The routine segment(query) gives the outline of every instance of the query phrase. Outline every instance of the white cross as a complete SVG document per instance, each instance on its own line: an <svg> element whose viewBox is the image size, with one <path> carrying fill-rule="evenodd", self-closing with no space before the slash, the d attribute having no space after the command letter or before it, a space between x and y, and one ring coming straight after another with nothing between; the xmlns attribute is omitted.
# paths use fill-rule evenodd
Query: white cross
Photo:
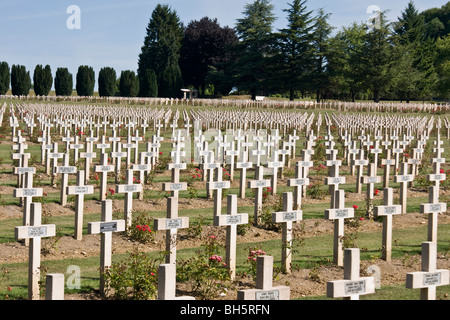
<svg viewBox="0 0 450 320"><path fill-rule="evenodd" d="M250 181L248 181L248 187L252 189L256 189L255 193L254 212L254 220L255 224L258 224L259 217L261 213L262 209L262 202L263 188L270 186L270 180L265 180L263 179L264 171L264 167L258 165L255 169L255 179Z"/></svg>
<svg viewBox="0 0 450 320"><path fill-rule="evenodd" d="M298 209L293 210L293 199L292 192L284 192L283 195L283 211L279 212L274 212L272 215L272 223L282 223L282 255L281 259L282 265L283 270L287 273L291 273L292 249L292 243L293 239L292 234L293 222L296 222L302 220L302 211Z"/></svg>
<svg viewBox="0 0 450 320"><path fill-rule="evenodd" d="M375 281L374 277L360 277L360 250L357 248L351 248L349 249L345 249L344 256L344 280L327 281L327 297L332 298L337 298L341 297L345 300L359 300L359 295L371 294L375 293Z"/></svg>
<svg viewBox="0 0 450 320"><path fill-rule="evenodd" d="M39 300L39 289L41 261L40 257L41 249L41 237L52 237L56 235L56 227L54 224L46 225L41 225L42 209L42 203L31 203L31 209L30 226L23 226L15 227L15 236L16 240L29 239L29 264L28 287L28 297L32 300Z"/></svg>
<svg viewBox="0 0 450 320"><path fill-rule="evenodd" d="M125 231L125 220L112 220L112 200L109 199L102 201L101 222L88 222L88 234L101 234L101 241L100 264L100 291L103 296L105 293L105 289L107 286L105 277L104 273L107 269L111 267L112 259L112 232L118 232Z"/></svg>
<svg viewBox="0 0 450 320"><path fill-rule="evenodd" d="M290 179L287 181L287 185L294 188L294 209L300 209L302 201L302 194L303 186L309 185L310 181L305 174L305 169L313 166L313 161L299 161L296 163L295 174L296 178Z"/></svg>
<svg viewBox="0 0 450 320"><path fill-rule="evenodd" d="M334 198L335 202L334 208L325 210L325 219L330 220L334 220L334 234L333 259L335 264L342 267L343 261L343 248L342 239L344 236L344 219L350 218L354 218L354 208L345 208L345 195L344 190L336 190Z"/></svg>
<svg viewBox="0 0 450 320"><path fill-rule="evenodd" d="M214 195L214 216L221 215L222 190L225 189L229 189L230 187L230 181L224 181L223 178L223 170L221 166L220 165L216 167L214 171L215 171L216 180L217 181L207 182L207 188L210 190L215 190Z"/></svg>
<svg viewBox="0 0 450 320"><path fill-rule="evenodd" d="M176 252L177 234L177 230L187 228L189 227L189 217L178 217L178 197L167 197L167 218L154 218L154 228L156 231L165 230L166 232L166 263L173 264L176 262Z"/></svg>
<svg viewBox="0 0 450 320"><path fill-rule="evenodd" d="M384 205L374 207L374 217L383 217L382 245L382 259L389 262L391 261L392 245L392 225L393 215L401 214L401 205L393 205L393 188L384 188L383 193Z"/></svg>
<svg viewBox="0 0 450 320"><path fill-rule="evenodd" d="M388 188L389 186L389 181L390 167L391 165L395 165L395 160L393 159L391 159L391 149L387 148L385 150L386 158L381 160L381 164L384 166L383 185L384 188Z"/></svg>
<svg viewBox="0 0 450 320"><path fill-rule="evenodd" d="M408 211L406 209L407 195L407 188L408 182L412 182L414 179L414 175L409 175L408 172L408 164L403 162L402 164L401 162L401 174L394 177L394 181L397 183L400 183L400 200L402 207L402 214L404 214Z"/></svg>
<svg viewBox="0 0 450 320"><path fill-rule="evenodd" d="M214 226L227 226L226 237L226 261L227 269L229 270L231 279L234 280L236 273L236 251L237 229L237 225L248 224L248 213L237 213L237 195L227 195L227 215L216 215L214 218Z"/></svg>
<svg viewBox="0 0 450 320"><path fill-rule="evenodd" d="M71 174L75 174L77 171L77 167L73 166L69 166L69 155L70 154L66 153L63 156L63 166L58 166L54 168L56 174L62 174L61 182L60 203L64 207L67 203L67 194L66 190L68 183L68 175Z"/></svg>
<svg viewBox="0 0 450 320"><path fill-rule="evenodd" d="M436 287L439 286L448 285L449 283L450 274L449 270L439 269L436 268L437 252L437 242L422 242L422 253L421 272L411 272L406 274L406 288L413 289L420 289L420 296L421 300L436 300Z"/></svg>
<svg viewBox="0 0 450 320"><path fill-rule="evenodd" d="M359 159L356 159L352 161L352 165L357 166L356 188L357 193L361 193L362 189L361 179L363 172L363 166L368 165L369 161L366 159L364 159L364 151L365 150L361 149L359 151Z"/></svg>
<svg viewBox="0 0 450 320"><path fill-rule="evenodd" d="M245 151L241 151L241 158L240 156L241 161L236 163L236 167L237 169L241 169L240 177L240 181L239 196L241 199L245 199L246 179L246 173L247 169L252 168L253 164L252 162L247 162L246 159L246 155Z"/></svg>
<svg viewBox="0 0 450 320"><path fill-rule="evenodd" d="M429 186L429 203L420 205L420 212L428 215L428 241L433 242L437 242L438 220L438 214L447 211L447 203L443 202L439 203L439 187L435 186Z"/></svg>
<svg viewBox="0 0 450 320"><path fill-rule="evenodd" d="M113 165L108 165L108 155L105 153L101 153L100 158L100 164L94 166L94 171L97 172L101 173L100 192L100 201L102 201L106 199L107 187L107 173L112 171L113 173L114 169Z"/></svg>
<svg viewBox="0 0 450 320"><path fill-rule="evenodd" d="M77 173L77 177L76 186L67 186L67 195L76 195L75 210L75 221L74 236L76 240L82 240L83 221L84 201L84 194L94 194L94 187L91 185L85 185L85 174L84 170L79 170Z"/></svg>
<svg viewBox="0 0 450 320"><path fill-rule="evenodd" d="M176 297L176 264L160 264L158 271L158 300L195 300L195 298L190 296L186 296Z"/></svg>
<svg viewBox="0 0 450 320"><path fill-rule="evenodd" d="M273 281L273 256L263 255L257 257L256 289L241 290L237 292L237 300L290 300L290 288L287 286L279 286L273 287L272 283Z"/></svg>
<svg viewBox="0 0 450 320"><path fill-rule="evenodd" d="M133 193L138 192L142 192L143 186L142 188L142 183L136 184L133 183L133 169L127 169L126 171L125 184L120 185L116 185L116 193L125 193L124 210L124 217L126 224L127 229L131 227L132 223L132 215L133 197Z"/></svg>

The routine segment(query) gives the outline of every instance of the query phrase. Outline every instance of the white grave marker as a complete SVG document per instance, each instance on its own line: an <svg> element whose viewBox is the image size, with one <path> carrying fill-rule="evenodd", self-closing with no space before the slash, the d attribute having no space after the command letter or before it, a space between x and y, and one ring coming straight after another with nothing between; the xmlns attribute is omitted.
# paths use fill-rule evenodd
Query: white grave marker
<svg viewBox="0 0 450 320"><path fill-rule="evenodd" d="M375 279L372 277L360 277L360 250L357 248L352 248L348 249L345 249L344 256L344 280L327 281L327 297L332 298L342 298L345 300L359 300L360 295L372 294L375 293Z"/></svg>

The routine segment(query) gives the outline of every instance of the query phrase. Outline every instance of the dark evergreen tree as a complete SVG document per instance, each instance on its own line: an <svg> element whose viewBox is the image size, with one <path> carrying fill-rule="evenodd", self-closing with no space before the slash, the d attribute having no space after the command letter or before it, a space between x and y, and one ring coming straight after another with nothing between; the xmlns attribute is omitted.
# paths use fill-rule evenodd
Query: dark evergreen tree
<svg viewBox="0 0 450 320"><path fill-rule="evenodd" d="M47 64L44 69L41 65L37 65L35 68L33 76L33 85L34 91L37 96L47 96L49 93L51 89L53 83L53 79L51 71L51 67Z"/></svg>
<svg viewBox="0 0 450 320"><path fill-rule="evenodd" d="M98 78L98 90L99 94L101 97L110 96L114 96L116 92L116 79L117 81L116 73L114 69L110 67L105 67L100 70Z"/></svg>
<svg viewBox="0 0 450 320"><path fill-rule="evenodd" d="M361 57L364 55L364 42L366 31L364 24L358 24L354 23L348 27L344 27L337 33L335 37L330 38L330 44L327 59L327 70L330 77L330 86L334 91L334 96L339 99L349 99L355 102L356 95L364 89L365 74L364 67Z"/></svg>
<svg viewBox="0 0 450 320"><path fill-rule="evenodd" d="M243 13L244 17L237 20L235 28L240 41L236 48L236 61L233 67L233 71L236 82L240 90L246 90L250 92L252 99L255 99L257 94L263 93L269 85L272 75L268 68L268 61L267 57L272 50L274 44L274 40L272 32L272 25L276 18L273 13L274 6L267 0L255 0L254 2L246 5Z"/></svg>
<svg viewBox="0 0 450 320"><path fill-rule="evenodd" d="M142 76L143 77L139 77L139 96L142 97L157 97L158 95L158 87L157 80L155 72L151 69L147 69Z"/></svg>
<svg viewBox="0 0 450 320"><path fill-rule="evenodd" d="M4 62L0 62L0 94L2 95L6 94L10 87L10 71L8 63L3 61Z"/></svg>
<svg viewBox="0 0 450 320"><path fill-rule="evenodd" d="M85 65L81 66L79 66L78 71L76 77L76 87L77 95L80 96L92 96L94 91L95 81L95 73L92 67Z"/></svg>
<svg viewBox="0 0 450 320"><path fill-rule="evenodd" d="M399 42L403 45L408 44L412 44L417 45L424 40L425 34L425 26L424 17L421 15L419 13L415 6L413 1L410 1L405 9L402 13L397 22L393 24L394 30L399 37Z"/></svg>
<svg viewBox="0 0 450 320"><path fill-rule="evenodd" d="M136 75L134 71L126 70L121 72L120 80L119 82L119 86L120 96L123 97L136 97L139 92L139 79L137 75Z"/></svg>
<svg viewBox="0 0 450 320"><path fill-rule="evenodd" d="M446 36L436 41L436 46L437 54L436 61L437 79L433 86L436 96L440 99L446 100L450 100L450 36Z"/></svg>
<svg viewBox="0 0 450 320"><path fill-rule="evenodd" d="M67 68L62 68L62 67L57 69L55 76L55 92L57 96L71 96L73 91L73 77L71 73L69 72Z"/></svg>
<svg viewBox="0 0 450 320"><path fill-rule="evenodd" d="M365 85L371 90L374 102L379 102L386 89L390 87L390 82L392 78L392 66L396 63L392 59L392 51L393 45L391 35L392 35L390 25L386 20L385 13L380 12L379 27L374 27L365 34L363 53L361 58L361 62L364 67L365 75Z"/></svg>
<svg viewBox="0 0 450 320"><path fill-rule="evenodd" d="M179 65L181 42L183 37L184 28L176 12L171 10L168 5L162 5L158 4L152 13L151 18L146 30L147 32L139 57L138 64L138 74L141 79L145 75L145 70L149 69L154 70L158 83L158 95L162 97L176 97L180 96L183 83L181 72Z"/></svg>
<svg viewBox="0 0 450 320"><path fill-rule="evenodd" d="M25 66L21 65L13 65L11 69L11 84L12 94L18 96L27 96L31 87L31 79L29 71L26 70Z"/></svg>
<svg viewBox="0 0 450 320"><path fill-rule="evenodd" d="M327 68L327 60L326 58L330 51L329 40L330 35L333 29L329 24L328 21L330 14L325 12L323 9L319 9L319 11L314 28L313 37L314 55L312 75L312 80L310 83L313 85L312 90L316 90L316 99L319 103L325 90L329 84L329 76Z"/></svg>
<svg viewBox="0 0 450 320"><path fill-rule="evenodd" d="M303 91L306 87L306 83L310 80L308 77L311 72L311 66L313 62L313 37L312 32L314 24L314 20L311 15L313 11L307 11L306 0L294 0L288 9L282 10L288 14L287 18L288 22L287 28L279 30L278 39L278 46L277 65L278 83L285 84L285 88L289 90L289 96L290 100L294 100L294 92L297 90Z"/></svg>

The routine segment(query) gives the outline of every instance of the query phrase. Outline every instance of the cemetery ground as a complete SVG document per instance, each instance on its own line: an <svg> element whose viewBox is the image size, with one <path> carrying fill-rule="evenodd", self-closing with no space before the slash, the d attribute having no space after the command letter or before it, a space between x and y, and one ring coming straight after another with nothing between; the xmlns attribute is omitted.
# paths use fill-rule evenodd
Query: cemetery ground
<svg viewBox="0 0 450 320"><path fill-rule="evenodd" d="M254 195L252 189L247 189L245 199L238 199L238 213L248 213L250 223L239 228L237 243L237 276L227 289L216 293L214 300L235 300L237 290L253 288L255 283L250 271L252 267L248 257L259 250L274 256L276 278L273 285L290 285L291 299L326 299L326 281L342 279L343 269L333 264L333 221L324 219L324 210L330 207L328 188L323 182L328 172L319 169L310 171L310 189L302 200L303 220L294 223L292 253L292 273L286 274L280 269L281 245L280 228L263 215L261 224L253 226ZM372 295L362 296L361 299L387 300L419 300L419 291L405 288L406 273L420 270L421 258L420 253L422 241L427 241L427 215L420 213L420 205L428 202L428 189L423 181L416 180L408 190L407 213L393 216L393 238L392 259L389 263L381 259L381 219L365 217L366 197L366 184L359 195L355 190L355 176L351 176L349 166L342 165L339 173L346 177L346 183L339 187L345 190L346 207L353 206L358 214L356 218L346 223L345 247L358 247L361 251L361 276L380 275L381 287ZM47 273L64 273L66 278L71 276L67 272L67 266L79 266L81 270L81 289L66 289L65 300L91 300L102 299L98 293L100 239L98 235L87 233L87 222L100 221L101 203L99 196L99 176L91 173L90 183L96 187L93 195L86 195L84 205L83 240L76 240L73 236L75 198L69 196L67 205L61 206L59 202L60 188L60 177L53 186L50 179L45 173L45 166L38 161L40 151L38 143L28 142L31 156L29 165L37 167L33 186L43 188L43 196L36 200L42 202L43 222L57 225L57 237L42 240L41 278ZM16 164L11 159L11 131L4 118L0 150L0 278L0 299L27 299L28 248L14 239L14 227L22 224L23 209L12 195L18 179L12 172ZM205 244L212 241L224 245L226 228L213 226L213 214L214 200L206 198L205 183L192 176L199 174L198 167L193 165L180 173L181 181L190 181L190 189L179 193L179 216L189 217L190 227L178 231L177 259L184 261L198 254ZM145 185L143 199L133 198L133 217L142 216L145 223L153 229L153 219L166 217L168 192L162 191L162 183L171 181L170 171L164 170L151 176ZM165 248L165 233L152 231L151 239L144 242L131 238L124 233L113 233L113 263L128 259L130 253L138 251L158 259ZM437 269L450 269L450 212L439 213ZM277 195L270 195L267 189L264 196L263 211L268 216L281 209L282 192L293 191L287 184L287 180L293 177L297 158L291 160L291 166L284 169L284 178L278 178ZM114 218L123 219L124 196L114 192L115 177L108 174L107 199L113 199ZM206 298L201 293L193 291L192 282L180 279L177 283L177 295L195 295L197 299ZM236 171L230 189L222 191L222 214L226 213L227 194L238 194L240 173ZM383 204L383 183L376 183L377 192L371 204L375 206ZM170 128L164 135L161 151L163 157L170 153ZM450 285L437 288L437 299L450 300ZM450 189L447 185L440 188L439 201L449 203ZM449 158L450 140L444 139L444 158ZM390 186L394 188L394 202L398 203L398 184L391 180ZM247 170L247 180L254 179L254 170ZM305 141L304 136L296 143L301 150ZM75 176L69 177L69 185L75 184ZM423 172L421 176L431 172L431 166ZM450 165L444 164L440 167L447 171ZM147 137L154 133L148 130Z"/></svg>

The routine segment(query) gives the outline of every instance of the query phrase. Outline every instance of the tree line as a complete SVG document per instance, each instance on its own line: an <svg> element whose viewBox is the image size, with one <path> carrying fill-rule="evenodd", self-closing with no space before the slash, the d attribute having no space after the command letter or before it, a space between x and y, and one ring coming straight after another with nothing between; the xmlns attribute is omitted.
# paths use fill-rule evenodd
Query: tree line
<svg viewBox="0 0 450 320"><path fill-rule="evenodd" d="M237 19L234 28L220 26L216 19L204 18L192 21L184 27L176 11L167 5L158 4L152 12L141 51L139 55L137 72L129 70L122 71L118 79L114 68L105 67L100 70L98 77L98 91L100 96L149 97L180 97L182 87L197 89L201 96L222 96L234 91L241 94L250 94L254 100L257 95L273 95L293 99L311 97L319 101L323 99L357 100L370 99L377 101L384 99L407 101L411 100L450 99L450 2L439 8L434 8L419 12L411 0L396 21L387 21L385 12L379 12L369 22L354 23L337 30L329 24L330 14L321 9L316 13L308 9L306 0L294 0L283 10L286 14L286 28L274 30L273 24L276 19L270 0L256 0L245 5L241 18ZM31 78L24 66L13 65L9 74L8 63L0 62L0 94L4 94L9 88L9 77L13 95L27 95L31 86ZM76 93L81 96L93 95L96 76L91 66L80 66L76 76ZM50 66L37 65L34 71L33 87L37 95L47 95L53 82ZM58 68L54 81L56 95L71 95L73 90L73 78L66 68Z"/></svg>
<svg viewBox="0 0 450 320"><path fill-rule="evenodd" d="M13 95L22 96L27 96L32 87L37 96L47 96L50 92L54 81L55 94L58 96L68 96L72 95L74 90L73 81L73 75L64 67L57 68L54 80L52 74L50 66L37 65L34 70L32 86L30 73L23 65L12 65L10 70L7 62L0 62L0 94L4 95L10 88L9 84L11 84L11 91ZM119 80L114 69L110 67L105 67L100 70L98 77L98 91L100 96L113 96L136 97L139 89L139 80L135 72L130 70L125 70L121 72ZM78 96L93 96L95 84L95 72L92 67L84 65L79 67L75 78L76 82L75 89Z"/></svg>

